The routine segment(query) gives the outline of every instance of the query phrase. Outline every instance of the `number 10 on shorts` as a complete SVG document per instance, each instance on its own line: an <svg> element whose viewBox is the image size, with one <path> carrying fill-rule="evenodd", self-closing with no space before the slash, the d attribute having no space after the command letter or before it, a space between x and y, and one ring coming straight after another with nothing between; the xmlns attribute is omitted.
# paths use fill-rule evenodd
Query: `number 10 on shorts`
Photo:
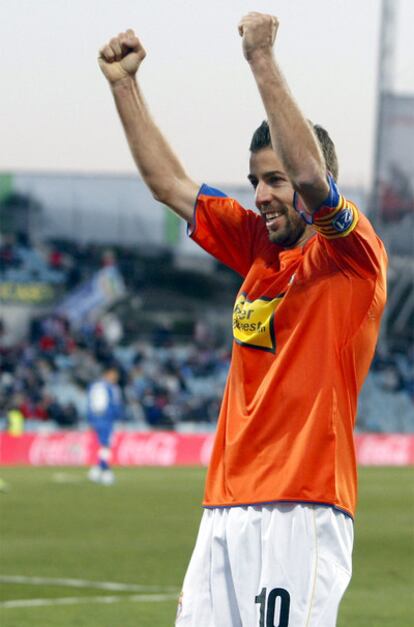
<svg viewBox="0 0 414 627"><path fill-rule="evenodd" d="M289 622L290 596L287 590L282 588L273 588L267 595L267 588L263 588L260 593L260 594L255 597L255 603L260 604L260 618L259 627L288 627ZM275 624L276 616L276 608L278 605L278 622Z"/></svg>

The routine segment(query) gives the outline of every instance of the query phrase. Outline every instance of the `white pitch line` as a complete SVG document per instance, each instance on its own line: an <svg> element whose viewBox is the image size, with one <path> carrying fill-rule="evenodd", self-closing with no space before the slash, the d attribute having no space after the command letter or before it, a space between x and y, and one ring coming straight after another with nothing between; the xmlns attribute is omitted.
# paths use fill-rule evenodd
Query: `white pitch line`
<svg viewBox="0 0 414 627"><path fill-rule="evenodd" d="M104 596L82 597L70 597L51 599L33 599L15 600L0 602L0 607L7 609L50 606L67 605L86 604L90 603L109 604L126 601L135 602L160 602L173 600L177 600L177 594L149 594L125 596L126 595L116 596Z"/></svg>
<svg viewBox="0 0 414 627"><path fill-rule="evenodd" d="M74 475L67 473L54 473L52 476L52 481L56 483L75 483L86 482L87 478L86 476L80 476Z"/></svg>
<svg viewBox="0 0 414 627"><path fill-rule="evenodd" d="M50 585L80 588L85 588L115 591L149 591L170 592L177 592L177 588L172 586L128 584L124 583L110 582L101 582L78 579L60 578L34 577L13 575L0 575L0 583L39 585Z"/></svg>

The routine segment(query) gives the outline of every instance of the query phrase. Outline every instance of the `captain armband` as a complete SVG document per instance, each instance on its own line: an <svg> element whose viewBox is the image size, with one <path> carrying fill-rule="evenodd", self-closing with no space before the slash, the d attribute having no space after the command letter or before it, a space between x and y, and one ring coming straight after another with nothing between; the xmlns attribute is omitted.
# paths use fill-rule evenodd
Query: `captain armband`
<svg viewBox="0 0 414 627"><path fill-rule="evenodd" d="M329 173L328 180L330 188L328 196L312 214L306 211L297 193L295 191L293 203L294 207L308 224L313 224L316 230L324 237L328 239L333 239L346 236L353 231L358 222L359 214L355 205L343 197L339 192L336 184L331 175Z"/></svg>

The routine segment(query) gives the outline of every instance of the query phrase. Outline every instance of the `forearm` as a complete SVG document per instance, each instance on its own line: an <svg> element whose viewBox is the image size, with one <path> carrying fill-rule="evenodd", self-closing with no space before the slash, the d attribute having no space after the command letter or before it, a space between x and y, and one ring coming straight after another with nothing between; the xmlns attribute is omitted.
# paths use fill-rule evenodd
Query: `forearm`
<svg viewBox="0 0 414 627"><path fill-rule="evenodd" d="M310 125L301 112L292 95L279 67L270 51L259 50L248 60L257 84L268 118L273 148L281 159L284 167L294 187L304 198L311 210L324 200L329 190L326 180L326 168L323 156L318 142Z"/></svg>
<svg viewBox="0 0 414 627"><path fill-rule="evenodd" d="M178 159L175 155L152 118L135 79L131 77L127 77L111 86L114 99L130 148L133 157L143 179L156 199L169 206L177 213L187 221L191 222L194 203L199 187L187 175Z"/></svg>

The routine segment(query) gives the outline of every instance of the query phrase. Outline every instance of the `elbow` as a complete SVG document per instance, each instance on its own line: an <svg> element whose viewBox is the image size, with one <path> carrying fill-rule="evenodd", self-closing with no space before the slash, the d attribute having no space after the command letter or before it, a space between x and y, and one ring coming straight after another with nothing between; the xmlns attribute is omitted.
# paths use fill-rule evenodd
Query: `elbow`
<svg viewBox="0 0 414 627"><path fill-rule="evenodd" d="M307 208L312 213L325 202L329 196L330 188L327 175L325 170L315 168L314 170L310 169L306 171L302 170L297 177L292 177L291 182L295 191L301 197Z"/></svg>
<svg viewBox="0 0 414 627"><path fill-rule="evenodd" d="M194 191L192 183L188 178L173 177L169 177L162 180L162 181L158 178L156 182L147 181L153 197L156 201L173 209L181 206L186 203L186 199L189 194L193 195ZM198 191L198 186L195 186L195 196Z"/></svg>
<svg viewBox="0 0 414 627"><path fill-rule="evenodd" d="M176 203L177 197L176 189L174 185L164 185L162 186L150 187L150 190L154 199L158 202L162 204L170 207L174 207Z"/></svg>
<svg viewBox="0 0 414 627"><path fill-rule="evenodd" d="M311 206L316 207L326 200L329 194L330 188L326 170L321 168L316 167L303 171L303 170L291 179L292 184L296 192L304 199L308 199Z"/></svg>
<svg viewBox="0 0 414 627"><path fill-rule="evenodd" d="M293 182L293 186L296 192L297 191L299 195L307 197L311 195L319 198L320 197L323 201L328 196L330 187L327 178L326 178L305 179L301 179Z"/></svg>
<svg viewBox="0 0 414 627"><path fill-rule="evenodd" d="M158 202L163 204L168 205L170 200L172 196L172 185L169 185L164 182L162 182L158 179L153 180L151 177L143 177L145 182L151 193L153 198Z"/></svg>
<svg viewBox="0 0 414 627"><path fill-rule="evenodd" d="M151 188L150 187L153 198L159 203L168 205L168 196L165 192L165 190Z"/></svg>
<svg viewBox="0 0 414 627"><path fill-rule="evenodd" d="M329 189L326 167L325 167L318 163L311 163L306 167L301 169L292 176L292 183L295 189L299 194L303 192L307 193L308 192L325 192L325 198L328 193Z"/></svg>

